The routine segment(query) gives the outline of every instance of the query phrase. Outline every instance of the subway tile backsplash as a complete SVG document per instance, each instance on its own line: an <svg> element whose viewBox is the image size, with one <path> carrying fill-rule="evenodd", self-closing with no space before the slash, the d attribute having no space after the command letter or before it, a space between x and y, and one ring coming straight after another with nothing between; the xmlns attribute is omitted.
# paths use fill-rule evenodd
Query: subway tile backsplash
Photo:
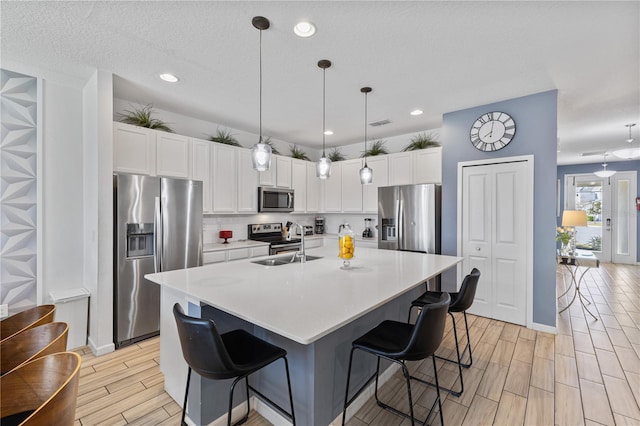
<svg viewBox="0 0 640 426"><path fill-rule="evenodd" d="M289 221L303 225L314 226L316 216L325 217L325 233L333 234L337 234L339 225L343 223L348 222L353 230L357 234L361 234L364 229L364 218L373 218L373 226L377 225L377 215L373 214L343 214L335 213L313 214L295 214L262 213L253 215L205 215L203 218L203 244L220 243L225 241L218 237L220 230L232 230L233 236L230 241L247 240L247 224L278 223L286 224ZM374 227L374 234L377 235L377 231Z"/></svg>

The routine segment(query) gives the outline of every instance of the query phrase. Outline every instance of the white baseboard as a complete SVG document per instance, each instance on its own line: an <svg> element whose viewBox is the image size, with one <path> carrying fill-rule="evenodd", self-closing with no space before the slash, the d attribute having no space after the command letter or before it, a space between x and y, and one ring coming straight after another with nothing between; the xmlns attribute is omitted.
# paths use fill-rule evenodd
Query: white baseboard
<svg viewBox="0 0 640 426"><path fill-rule="evenodd" d="M90 336L87 340L88 340L88 345L90 349L95 356L101 356L112 352L116 349L114 343L107 344L100 347L97 347L94 341L93 341Z"/></svg>
<svg viewBox="0 0 640 426"><path fill-rule="evenodd" d="M533 322L535 323L532 323L531 329L552 334L558 334L557 332L557 328L555 327L537 323Z"/></svg>

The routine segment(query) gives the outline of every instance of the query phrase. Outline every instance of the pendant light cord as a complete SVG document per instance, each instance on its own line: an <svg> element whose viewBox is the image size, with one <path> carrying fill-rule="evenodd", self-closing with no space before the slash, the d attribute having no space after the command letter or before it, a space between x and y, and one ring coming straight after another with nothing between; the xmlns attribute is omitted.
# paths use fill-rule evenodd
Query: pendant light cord
<svg viewBox="0 0 640 426"><path fill-rule="evenodd" d="M325 152L325 140L326 134L325 136L326 126L325 122L326 106L326 102L325 98L326 94L326 68L323 68L323 150L322 157L326 157Z"/></svg>
<svg viewBox="0 0 640 426"><path fill-rule="evenodd" d="M262 144L262 30L260 30L259 45L259 141L258 143Z"/></svg>
<svg viewBox="0 0 640 426"><path fill-rule="evenodd" d="M367 153L367 98L368 94L369 93L365 92L365 112L364 133L364 142L365 148L364 155L365 167L367 167L367 159L366 161Z"/></svg>

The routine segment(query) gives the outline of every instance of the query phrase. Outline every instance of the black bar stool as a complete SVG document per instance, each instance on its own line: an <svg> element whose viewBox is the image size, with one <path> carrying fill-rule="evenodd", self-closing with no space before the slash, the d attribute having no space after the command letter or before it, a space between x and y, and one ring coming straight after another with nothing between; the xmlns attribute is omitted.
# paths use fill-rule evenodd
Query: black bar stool
<svg viewBox="0 0 640 426"><path fill-rule="evenodd" d="M468 368L473 364L466 310L470 308L475 297L476 290L480 275L480 271L474 267L469 275L465 277L458 293L449 293L451 300L448 310L453 322L454 337L456 344L457 361L435 355L439 359L458 364L461 387L459 392L449 389L443 387L442 389L455 396L460 396L464 389L462 371L462 367ZM423 308L438 301L443 292L428 291L412 302L409 311L409 322L412 308L416 307ZM467 342L461 356L459 348L454 312L462 312L464 317ZM467 351L469 352L469 363L463 363L462 359ZM422 382L433 386L434 384L415 378Z"/></svg>
<svg viewBox="0 0 640 426"><path fill-rule="evenodd" d="M441 343L445 327L447 310L450 302L450 297L447 293L443 293L438 301L424 308L419 315L415 325L396 321L386 320L353 342L350 356L343 414L342 425L345 424L346 409L375 377L375 396L377 404L381 407L411 420L411 424L426 424L433 413L437 402L439 408L440 422L444 425L435 359L433 355ZM411 377L404 361L416 361L424 359L432 356L437 396L424 422L415 419L414 414L410 381ZM410 411L409 415L380 401L378 397L378 379L381 357L400 365L406 381ZM377 356L377 367L375 372L354 395L350 400L348 396L353 355L356 348Z"/></svg>
<svg viewBox="0 0 640 426"><path fill-rule="evenodd" d="M200 376L215 380L235 378L230 390L227 425L231 425L231 414L234 388L241 379L245 379L247 403L247 414L233 426L244 423L248 418L250 410L249 401L249 389L265 400L295 424L295 420L288 364L285 350L256 337L243 330L235 330L220 335L213 321L206 319L196 318L185 315L180 305L176 303L173 309L184 358L189 367L182 416L181 425L185 425L185 416L191 373L193 368ZM284 360L291 408L290 414L253 387L249 385L247 376L281 358Z"/></svg>

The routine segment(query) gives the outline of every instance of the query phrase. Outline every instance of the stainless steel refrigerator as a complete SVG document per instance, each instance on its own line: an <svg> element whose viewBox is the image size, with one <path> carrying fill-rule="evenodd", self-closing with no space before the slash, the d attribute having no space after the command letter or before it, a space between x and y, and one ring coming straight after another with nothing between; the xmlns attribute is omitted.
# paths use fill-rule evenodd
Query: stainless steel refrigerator
<svg viewBox="0 0 640 426"><path fill-rule="evenodd" d="M419 184L385 187L378 187L378 223L379 227L378 238L378 248L383 249L410 251L437 254L441 254L441 186L433 184Z"/></svg>
<svg viewBox="0 0 640 426"><path fill-rule="evenodd" d="M158 334L160 326L160 287L144 278L144 274L193 267L202 265L202 182L197 181L125 174L115 174L113 178L114 188L114 344L119 348Z"/></svg>

